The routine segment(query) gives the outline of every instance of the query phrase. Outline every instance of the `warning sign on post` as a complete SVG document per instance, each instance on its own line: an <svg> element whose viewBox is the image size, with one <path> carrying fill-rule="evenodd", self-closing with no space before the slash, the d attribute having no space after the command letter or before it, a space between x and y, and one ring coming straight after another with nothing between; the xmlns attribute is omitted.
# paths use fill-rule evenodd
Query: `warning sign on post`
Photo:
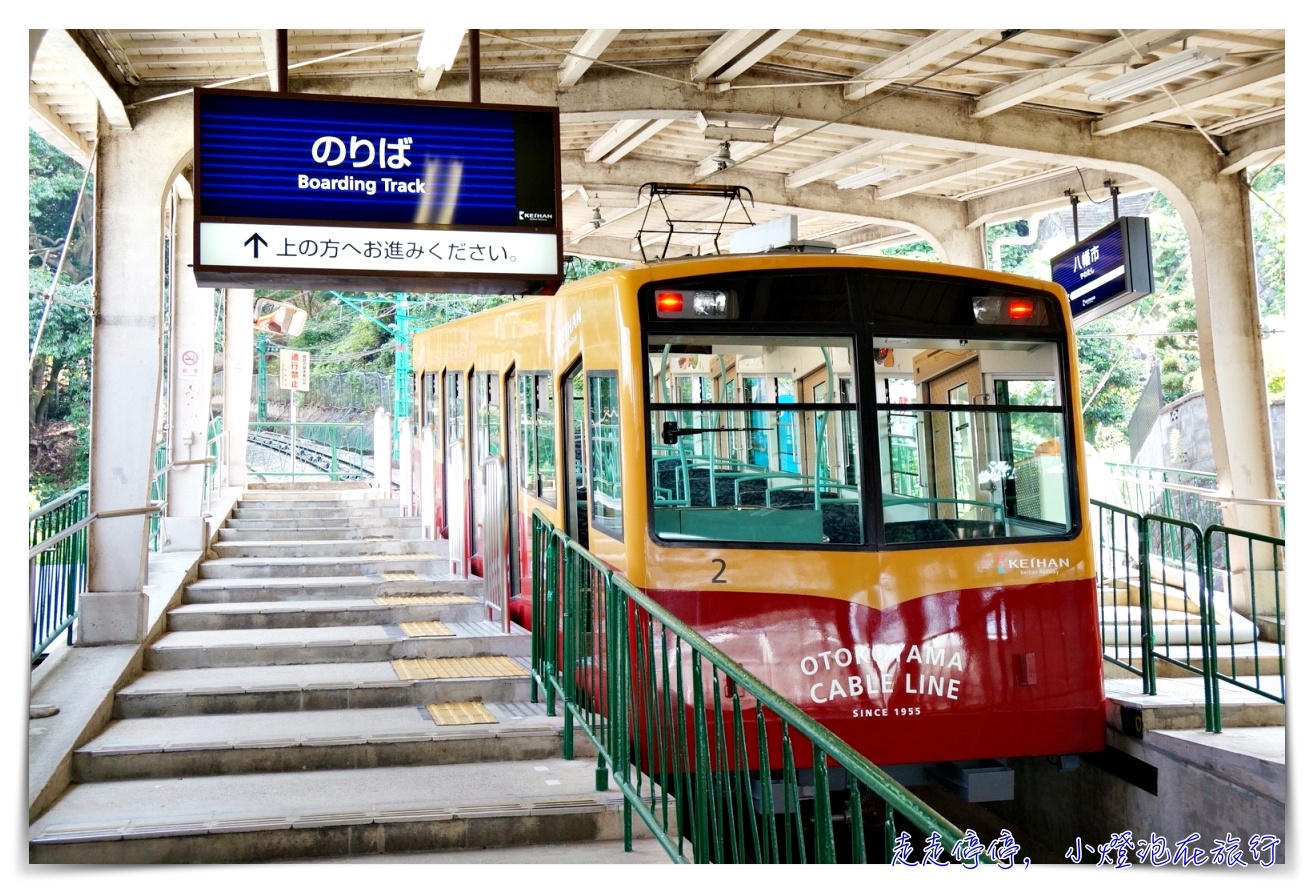
<svg viewBox="0 0 1314 893"><path fill-rule="evenodd" d="M280 386L284 389L300 391L309 391L310 365L308 352L284 349L279 353L280 371Z"/></svg>

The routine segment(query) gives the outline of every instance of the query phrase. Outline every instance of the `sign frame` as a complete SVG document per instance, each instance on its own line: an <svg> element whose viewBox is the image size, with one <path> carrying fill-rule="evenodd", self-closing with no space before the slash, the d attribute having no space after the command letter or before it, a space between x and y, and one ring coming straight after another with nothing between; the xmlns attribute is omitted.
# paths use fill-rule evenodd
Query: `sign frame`
<svg viewBox="0 0 1314 893"><path fill-rule="evenodd" d="M1068 295L1074 329L1123 307L1153 292L1153 255L1150 241L1148 217L1120 217L1050 259L1051 280L1063 286Z"/></svg>
<svg viewBox="0 0 1314 893"><path fill-rule="evenodd" d="M199 287L342 289L490 294L530 294L554 291L564 278L560 156L560 115L557 107L453 102L208 88L194 90L194 273ZM349 238L361 241L355 254L305 253L305 245L346 245ZM303 185L330 174L336 177L330 194ZM360 195L341 188L373 182L379 189ZM268 146L267 153L236 143L232 133L247 134L252 146ZM451 191L435 215L429 194ZM477 173L488 187L473 196ZM519 206L526 193L534 198L528 212ZM434 166L434 146L446 152ZM377 245L393 250L380 256Z"/></svg>

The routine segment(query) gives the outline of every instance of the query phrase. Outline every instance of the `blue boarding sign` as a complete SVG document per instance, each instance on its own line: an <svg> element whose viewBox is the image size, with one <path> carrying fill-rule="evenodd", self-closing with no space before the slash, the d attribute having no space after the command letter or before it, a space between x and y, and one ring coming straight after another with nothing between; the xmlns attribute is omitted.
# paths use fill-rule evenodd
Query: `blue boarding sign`
<svg viewBox="0 0 1314 893"><path fill-rule="evenodd" d="M216 89L195 90L195 185L197 216L197 283L204 286L288 287L522 293L560 281L562 275L560 211L559 118L556 108L406 101Z"/></svg>
<svg viewBox="0 0 1314 893"><path fill-rule="evenodd" d="M1067 291L1074 327L1098 318L1153 292L1153 266L1147 217L1121 217L1051 259L1051 279Z"/></svg>

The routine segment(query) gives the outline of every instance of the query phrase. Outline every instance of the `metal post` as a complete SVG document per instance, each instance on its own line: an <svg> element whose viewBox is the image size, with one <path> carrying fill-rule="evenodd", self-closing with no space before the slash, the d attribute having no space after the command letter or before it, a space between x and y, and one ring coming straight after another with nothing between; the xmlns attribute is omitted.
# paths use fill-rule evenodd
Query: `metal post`
<svg viewBox="0 0 1314 893"><path fill-rule="evenodd" d="M1066 190L1065 193L1069 198L1071 204L1074 235L1074 243L1079 242L1080 240L1078 212L1077 208L1079 201L1078 196L1070 190Z"/></svg>
<svg viewBox="0 0 1314 893"><path fill-rule="evenodd" d="M268 420L267 407L267 361L268 335L262 331L257 333L256 340L257 364L257 396L256 421L264 422Z"/></svg>
<svg viewBox="0 0 1314 893"><path fill-rule="evenodd" d="M289 389L290 415L290 420L291 424L290 435L291 473L291 480L295 482L296 466L296 428L297 424L296 415L296 389Z"/></svg>

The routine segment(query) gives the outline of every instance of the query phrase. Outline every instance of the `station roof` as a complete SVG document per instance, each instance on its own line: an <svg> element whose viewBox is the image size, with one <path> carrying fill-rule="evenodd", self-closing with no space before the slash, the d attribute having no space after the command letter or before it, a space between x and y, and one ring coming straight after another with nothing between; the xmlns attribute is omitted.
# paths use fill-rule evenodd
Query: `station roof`
<svg viewBox="0 0 1314 893"><path fill-rule="evenodd" d="M1108 199L1110 184L1129 194L1149 187L1141 172L1188 140L1210 146L1227 174L1282 158L1285 150L1285 30L1279 29L1197 30L1099 29L1066 30L701 29L483 30L466 34L450 70L421 69L416 57L423 29L290 29L285 32L289 91L468 101L474 55L481 102L558 106L561 112L562 210L567 254L635 260L644 252L636 240L649 202L638 187L648 182L740 184L753 194L747 212L757 224L791 212L799 217L798 238L834 242L848 250L866 250L918 238L912 210L966 203L971 226L1067 205L1066 191L1092 203ZM203 85L274 90L279 66L279 32L272 30L85 29L33 32L29 101L32 127L81 161L92 155L99 116L109 130L130 128L141 106ZM687 219L707 218L709 232L726 213L725 200L678 196L669 211ZM1100 87L1134 70L1150 83L1109 98ZM671 254L705 252L712 238L706 232L681 234ZM1179 71L1153 76L1174 63Z"/></svg>

